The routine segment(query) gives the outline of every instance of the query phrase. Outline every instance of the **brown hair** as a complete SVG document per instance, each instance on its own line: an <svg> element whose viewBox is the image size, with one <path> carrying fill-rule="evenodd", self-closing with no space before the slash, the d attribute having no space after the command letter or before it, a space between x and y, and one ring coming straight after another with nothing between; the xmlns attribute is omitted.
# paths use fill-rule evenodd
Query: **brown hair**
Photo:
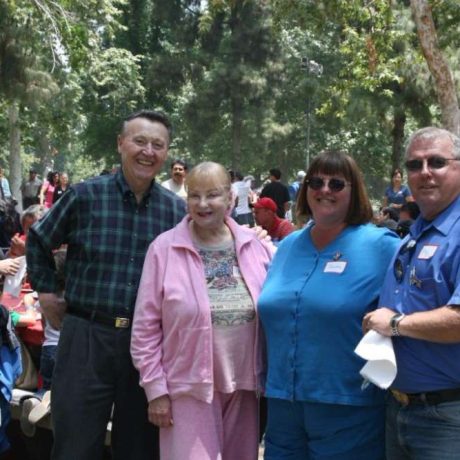
<svg viewBox="0 0 460 460"><path fill-rule="evenodd" d="M361 171L353 158L342 151L337 151L327 150L322 152L314 158L308 170L299 192L296 207L299 218L301 219L306 216L311 217L311 210L307 201L307 180L318 174L323 174L331 176L339 175L344 177L346 181L350 183L351 187L350 205L347 214L345 218L345 222L350 225L357 225L367 223L371 221L373 214L372 209L365 186Z"/></svg>

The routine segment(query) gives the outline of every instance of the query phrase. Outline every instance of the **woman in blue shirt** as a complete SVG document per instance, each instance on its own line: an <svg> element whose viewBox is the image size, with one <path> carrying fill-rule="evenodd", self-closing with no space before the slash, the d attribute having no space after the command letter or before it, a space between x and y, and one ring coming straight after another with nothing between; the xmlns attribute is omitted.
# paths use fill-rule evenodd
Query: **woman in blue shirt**
<svg viewBox="0 0 460 460"><path fill-rule="evenodd" d="M393 207L398 210L407 202L414 201L411 193L408 187L402 184L402 170L398 168L393 170L391 178L391 184L385 190L384 198L383 203L383 207Z"/></svg>
<svg viewBox="0 0 460 460"><path fill-rule="evenodd" d="M359 371L365 362L352 352L362 337L361 322L365 313L376 308L384 274L399 241L395 233L371 225L372 210L359 169L351 157L340 152L324 152L316 157L310 167L299 194L297 209L311 217L313 221L307 227L286 237L280 245L269 272L259 300L259 310L267 340L268 370L266 389L269 410L265 442L265 460L300 459L380 460L384 458L384 423L383 392L372 385L363 388Z"/></svg>

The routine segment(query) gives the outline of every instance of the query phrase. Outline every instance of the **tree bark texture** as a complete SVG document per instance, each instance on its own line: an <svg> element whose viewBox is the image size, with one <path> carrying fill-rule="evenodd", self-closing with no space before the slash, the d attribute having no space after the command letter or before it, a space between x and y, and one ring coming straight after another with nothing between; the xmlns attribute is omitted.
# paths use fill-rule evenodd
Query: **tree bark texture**
<svg viewBox="0 0 460 460"><path fill-rule="evenodd" d="M21 209L22 197L21 190L20 190L22 179L22 169L20 153L21 147L21 136L19 120L19 103L15 101L8 106L9 132L9 142L10 146L9 153L9 176L8 178L12 194L18 202L18 205Z"/></svg>
<svg viewBox="0 0 460 460"><path fill-rule="evenodd" d="M452 73L449 65L438 46L437 34L434 23L431 10L427 0L411 0L411 7L422 51L435 82L435 88L440 106L442 117L442 123L444 127L457 135L460 135L460 113L456 91Z"/></svg>
<svg viewBox="0 0 460 460"><path fill-rule="evenodd" d="M403 107L395 107L394 110L393 124L392 135L393 140L392 145L392 170L396 169L401 167L401 160L403 152L404 134L405 131L406 117Z"/></svg>

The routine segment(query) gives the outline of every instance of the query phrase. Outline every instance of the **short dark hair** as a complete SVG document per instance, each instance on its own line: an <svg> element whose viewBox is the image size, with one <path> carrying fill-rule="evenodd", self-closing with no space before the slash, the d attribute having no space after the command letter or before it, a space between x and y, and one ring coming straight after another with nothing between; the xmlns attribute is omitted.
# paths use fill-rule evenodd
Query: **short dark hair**
<svg viewBox="0 0 460 460"><path fill-rule="evenodd" d="M168 132L169 136L169 143L172 139L172 125L166 114L160 111L156 111L152 110L143 109L132 113L129 115L122 121L120 129L120 133L123 134L127 123L137 118L144 118L153 122L157 122L163 124L166 128Z"/></svg>
<svg viewBox="0 0 460 460"><path fill-rule="evenodd" d="M315 175L321 173L332 176L337 175L343 176L351 185L351 193L349 209L345 218L345 222L350 225L357 225L370 222L373 216L372 207L365 186L361 171L353 158L344 152L340 151L326 150L319 154L313 159L298 195L296 207L299 217L306 216L310 217L312 213L307 201L307 181Z"/></svg>
<svg viewBox="0 0 460 460"><path fill-rule="evenodd" d="M276 180L280 180L281 176L281 172L280 170L276 168L273 168L269 170L270 177L271 176L275 177Z"/></svg>
<svg viewBox="0 0 460 460"><path fill-rule="evenodd" d="M403 177L403 173L402 169L398 168L394 168L396 169L392 170L391 175L391 179L393 179L395 175L399 173L401 176L402 179Z"/></svg>
<svg viewBox="0 0 460 460"><path fill-rule="evenodd" d="M171 170L177 164L181 165L186 171L188 170L188 166L185 160L184 160L177 158L178 159L174 159L171 163Z"/></svg>
<svg viewBox="0 0 460 460"><path fill-rule="evenodd" d="M406 211L410 215L411 219L415 220L419 215L420 213L420 209L417 203L413 201L409 202L407 202L402 205L400 209L400 213L402 211Z"/></svg>
<svg viewBox="0 0 460 460"><path fill-rule="evenodd" d="M399 219L399 213L395 208L389 207L384 207L382 210L382 214L385 215L386 215L391 219L397 222Z"/></svg>
<svg viewBox="0 0 460 460"><path fill-rule="evenodd" d="M238 181L242 181L243 180L243 176L241 172L239 171L235 171L235 174L234 172L235 177Z"/></svg>

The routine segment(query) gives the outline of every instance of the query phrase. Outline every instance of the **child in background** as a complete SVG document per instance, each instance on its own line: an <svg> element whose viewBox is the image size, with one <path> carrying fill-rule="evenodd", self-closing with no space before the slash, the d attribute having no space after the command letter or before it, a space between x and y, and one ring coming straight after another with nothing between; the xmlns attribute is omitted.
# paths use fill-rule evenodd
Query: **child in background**
<svg viewBox="0 0 460 460"><path fill-rule="evenodd" d="M37 391L34 396L25 400L23 404L21 419L21 427L24 434L31 437L35 434L35 421L50 412L50 393L57 349L59 339L60 331L51 327L42 311L42 319L44 331L44 341L42 346L40 364L40 373L43 383L42 388ZM65 266L66 249L59 249L54 254L59 294L64 296L65 277L64 264ZM36 310L40 312L40 307L37 295L35 292L26 295L24 299L25 304L33 302Z"/></svg>

